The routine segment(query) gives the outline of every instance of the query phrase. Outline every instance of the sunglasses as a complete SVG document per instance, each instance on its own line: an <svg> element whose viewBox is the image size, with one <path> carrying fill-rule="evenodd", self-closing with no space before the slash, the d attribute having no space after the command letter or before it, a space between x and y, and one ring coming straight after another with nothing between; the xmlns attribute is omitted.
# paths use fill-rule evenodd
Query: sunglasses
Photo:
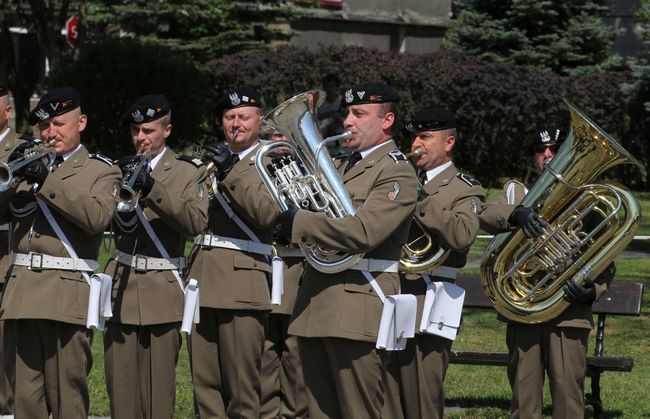
<svg viewBox="0 0 650 419"><path fill-rule="evenodd" d="M537 144L533 146L533 149L534 153L539 154L543 153L547 150L545 149L550 149L553 154L557 153L560 147L560 144Z"/></svg>

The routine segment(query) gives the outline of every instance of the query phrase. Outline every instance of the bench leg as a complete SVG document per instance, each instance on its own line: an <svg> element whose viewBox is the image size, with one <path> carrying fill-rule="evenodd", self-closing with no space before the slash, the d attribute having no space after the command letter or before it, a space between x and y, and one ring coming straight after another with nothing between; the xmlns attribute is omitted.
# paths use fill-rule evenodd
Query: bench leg
<svg viewBox="0 0 650 419"><path fill-rule="evenodd" d="M603 418L603 413L602 402L600 392L600 379L601 371L594 371L594 372L591 378L591 394L590 401L593 407L594 419L598 419Z"/></svg>

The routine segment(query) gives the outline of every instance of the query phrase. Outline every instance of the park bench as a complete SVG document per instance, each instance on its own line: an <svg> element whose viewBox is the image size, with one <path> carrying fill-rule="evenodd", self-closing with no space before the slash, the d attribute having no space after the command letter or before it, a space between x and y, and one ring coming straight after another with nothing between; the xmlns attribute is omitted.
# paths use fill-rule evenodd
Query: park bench
<svg viewBox="0 0 650 419"><path fill-rule="evenodd" d="M600 376L602 372L607 371L630 372L633 367L633 359L628 356L615 357L604 355L604 336L606 315L639 316L641 306L643 290L643 284L637 283L618 283L614 281L605 295L599 301L594 304L593 313L598 316L594 355L587 357L587 374L591 379L591 393L585 396L586 403L592 405L595 418L603 417L603 410L600 392ZM467 350L452 350L450 356L450 362L456 364L484 365L493 366L507 366L508 360L508 352L471 351ZM487 309L495 309L483 290L478 276L459 276L455 283L466 290L464 308Z"/></svg>

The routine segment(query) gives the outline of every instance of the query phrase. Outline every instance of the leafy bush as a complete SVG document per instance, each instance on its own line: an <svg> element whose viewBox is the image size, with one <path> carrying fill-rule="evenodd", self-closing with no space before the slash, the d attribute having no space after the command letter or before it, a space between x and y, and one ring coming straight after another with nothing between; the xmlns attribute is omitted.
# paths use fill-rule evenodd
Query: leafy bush
<svg viewBox="0 0 650 419"><path fill-rule="evenodd" d="M122 115L138 96L162 92L171 104L173 130L168 144L179 150L189 143L205 139L209 134L206 114L211 108L207 81L202 73L191 60L177 52L173 53L168 47L143 43L129 39L109 39L84 46L77 59L64 65L61 70L49 79L49 86L72 85L80 91L82 99L82 109L88 116L88 124L83 136L83 142L90 150L97 150L112 158L117 158L134 152L127 126L122 123Z"/></svg>
<svg viewBox="0 0 650 419"><path fill-rule="evenodd" d="M210 61L205 68L214 92L218 95L235 86L248 85L257 88L265 98L268 109L295 94L319 87L323 76L329 73L337 73L342 80L342 90L362 81L385 81L398 90L402 98L398 123L403 125L404 117L429 104L437 104L456 112L459 131L454 160L458 166L489 185L498 185L505 178L515 177L525 179L531 165L527 150L528 143L539 130L560 127L568 128L569 114L561 98L566 98L636 154L639 147L648 148L647 144L631 144L626 139L629 129L625 106L625 97L619 86L630 77L625 72L603 72L583 77L564 77L536 67L489 63L456 52L441 52L423 55L393 53L358 47L325 47L316 52L290 46L282 46L273 51L236 53ZM619 178L625 176L625 184L636 187L645 186L645 180L636 169L625 168L612 171ZM408 147L408 140L400 133L395 137L404 150Z"/></svg>

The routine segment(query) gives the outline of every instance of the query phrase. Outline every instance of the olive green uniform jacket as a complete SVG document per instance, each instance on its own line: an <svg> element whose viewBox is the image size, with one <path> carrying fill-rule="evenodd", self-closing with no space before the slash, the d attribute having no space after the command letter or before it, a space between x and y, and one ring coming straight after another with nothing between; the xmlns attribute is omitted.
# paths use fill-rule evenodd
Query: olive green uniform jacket
<svg viewBox="0 0 650 419"><path fill-rule="evenodd" d="M299 210L294 219L291 243L317 243L324 248L339 250L351 254L365 253L365 257L397 261L407 237L416 200L417 180L413 168L403 155L397 151L395 143L391 140L378 147L346 173L344 171L347 161L339 161L339 173L356 210L355 215L342 218L328 218L325 214ZM383 304L361 271L349 269L338 274L322 274L310 266L306 268L297 297L289 330L290 334L305 337L336 337L369 342L376 341ZM396 273L374 272L373 275L385 295L397 294L399 290L399 279Z"/></svg>
<svg viewBox="0 0 650 419"><path fill-rule="evenodd" d="M90 158L85 146L81 147L49 175L35 195L43 199L80 258L96 260L103 234L114 213L117 201L113 194L114 185L121 177L119 168L111 165L102 159ZM86 320L89 288L80 271L56 270L50 269L39 271L20 266L14 266L9 271L2 301L3 319L47 319L85 326ZM0 222L12 221L12 251L27 254L32 252L61 257L70 257L39 208L22 217L17 217L9 211L9 204L15 196L17 201L24 197L28 200L32 186L22 182L17 187L0 194Z"/></svg>
<svg viewBox="0 0 650 419"><path fill-rule="evenodd" d="M206 176L205 166L177 159L178 155L168 147L150 175L155 183L146 198L139 200L146 218L171 258L176 258L184 255L186 240L201 232L207 224L208 199L204 183ZM181 322L183 314L184 295L175 276L170 270L140 272L111 260L104 271L113 277L113 317L110 322L135 325L149 325L176 322ZM119 222L114 222L117 249L131 255L139 255L157 258L162 257L160 253L144 228L139 222L136 230L132 233L125 233L119 226ZM128 216L136 217L135 213Z"/></svg>

